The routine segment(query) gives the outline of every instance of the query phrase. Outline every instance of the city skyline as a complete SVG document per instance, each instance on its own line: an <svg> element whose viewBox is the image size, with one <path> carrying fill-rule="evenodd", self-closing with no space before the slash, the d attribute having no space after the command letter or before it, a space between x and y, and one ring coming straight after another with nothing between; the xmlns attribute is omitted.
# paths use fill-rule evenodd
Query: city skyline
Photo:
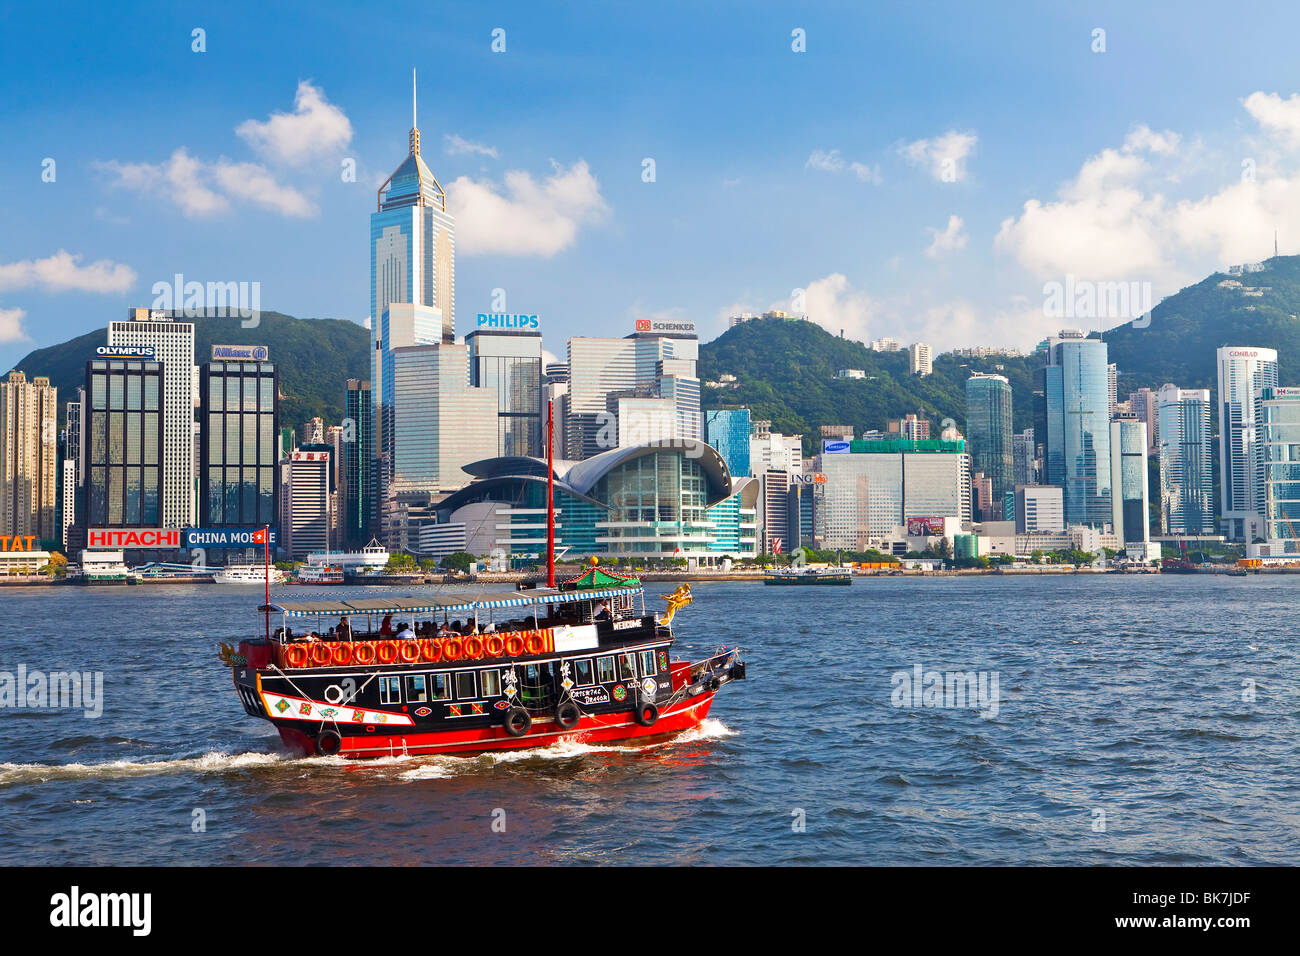
<svg viewBox="0 0 1300 956"><path fill-rule="evenodd" d="M0 198L19 227L0 241L0 366L97 325L178 272L205 281L260 282L263 306L293 314L365 319L371 310L355 254L358 219L407 138L410 67L419 67L425 154L457 218L462 317L481 311L539 312L562 338L586 328L620 328L639 315L694 319L706 340L724 329L726 314L784 307L863 341L884 335L946 348L987 343L1027 348L1063 323L1044 313L1044 283L1078 278L1148 282L1156 299L1226 263L1266 258L1276 228L1287 252L1288 193L1300 107L1283 69L1261 67L1287 30L1244 24L1227 36L1210 32L1209 19L1188 17L1173 42L1152 50L1143 40L1171 29L1156 13L1103 5L1086 13L1026 11L1011 30L954 7L944 18L902 11L760 9L742 25L723 11L620 12L617 21L511 7L491 14L451 6L435 28L395 12L346 25L249 9L190 19L144 7L112 23L88 6L80 19L113 53L55 65L32 60L51 27L16 12L0 48L14 67L3 80L14 138L30 147L6 156ZM1134 103L1134 79L1173 75L1181 47L1210 42L1252 55L1218 58L1171 90L1151 83ZM411 46L365 72L349 67L399 20ZM1043 99L1086 93L1096 110L1053 114ZM892 37L868 63L856 54L859 33ZM990 48L1002 51L997 77L975 68ZM769 240L774 226L793 240L778 251ZM1102 221L1115 242L1087 242ZM891 221L891 230L862 230L862 221ZM311 50L327 43L335 54L325 63ZM736 110L742 74L749 106ZM280 55L268 65L260 51L268 44ZM1127 318L1099 316L1103 328Z"/></svg>

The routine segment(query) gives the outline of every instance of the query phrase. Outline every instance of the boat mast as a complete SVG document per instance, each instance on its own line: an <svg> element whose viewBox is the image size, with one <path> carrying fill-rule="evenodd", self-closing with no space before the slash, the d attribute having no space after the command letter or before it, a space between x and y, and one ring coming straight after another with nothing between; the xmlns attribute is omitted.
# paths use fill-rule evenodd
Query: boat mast
<svg viewBox="0 0 1300 956"><path fill-rule="evenodd" d="M269 524L263 529L264 545L265 592L265 611L264 615L265 623L265 637L269 641L270 637L269 616L270 612L269 595Z"/></svg>
<svg viewBox="0 0 1300 956"><path fill-rule="evenodd" d="M547 588L555 588L555 555L554 548L555 540L553 487L554 483L553 458L553 399L548 399L547 422Z"/></svg>

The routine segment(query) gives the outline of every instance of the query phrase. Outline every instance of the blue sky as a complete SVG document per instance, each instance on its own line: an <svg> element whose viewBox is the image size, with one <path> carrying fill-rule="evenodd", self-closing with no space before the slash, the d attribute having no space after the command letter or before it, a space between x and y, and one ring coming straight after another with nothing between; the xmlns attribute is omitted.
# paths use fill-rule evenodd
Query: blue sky
<svg viewBox="0 0 1300 956"><path fill-rule="evenodd" d="M412 66L418 68L423 154L458 211L457 310L460 333L503 287L508 311L541 314L549 350L562 353L569 334L624 334L637 316L694 318L706 339L721 331L728 311L792 307L849 336L1027 347L1063 322L1043 314L1044 283L1066 279L1144 282L1157 299L1227 263L1265 258L1278 228L1282 253L1300 253L1300 102L1293 44L1300 18L1294 5L1253 5L1245 17L1193 3L1172 12L1123 3L955 4L399 4L125 4L0 10L0 367L152 302L152 284L182 272L188 280L260 282L263 309L362 320L368 312L368 222L377 185L406 155ZM192 51L194 28L205 30L205 53ZM505 53L490 48L496 28L505 30ZM355 161L356 182L343 182L342 162ZM805 31L806 52L793 51L793 30ZM54 159L54 182L41 181L45 159ZM654 159L654 182L643 182L644 159Z"/></svg>

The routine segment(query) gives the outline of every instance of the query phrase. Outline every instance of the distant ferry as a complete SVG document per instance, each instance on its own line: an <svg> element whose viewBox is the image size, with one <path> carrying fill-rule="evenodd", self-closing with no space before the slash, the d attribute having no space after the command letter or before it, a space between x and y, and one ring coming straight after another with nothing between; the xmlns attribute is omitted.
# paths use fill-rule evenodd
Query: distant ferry
<svg viewBox="0 0 1300 956"><path fill-rule="evenodd" d="M346 573L380 572L386 567L390 558L390 552L375 539L371 540L360 552L318 552L310 553L307 558L307 568L318 567L326 567L337 568Z"/></svg>
<svg viewBox="0 0 1300 956"><path fill-rule="evenodd" d="M284 582L284 573L277 568L251 564L247 565L229 565L220 570L215 577L216 583L225 584L250 585L264 585L267 581L269 573L269 582L273 584L279 584Z"/></svg>
<svg viewBox="0 0 1300 956"><path fill-rule="evenodd" d="M296 579L296 583L304 585L343 585L345 581L344 571L342 567L322 564L310 564L299 569Z"/></svg>
<svg viewBox="0 0 1300 956"><path fill-rule="evenodd" d="M764 585L852 585L852 577L850 569L832 568L806 568L772 569L764 573Z"/></svg>
<svg viewBox="0 0 1300 956"><path fill-rule="evenodd" d="M77 579L78 583L90 585L117 584L138 584L140 580L139 575L135 573L125 564L123 550L99 551L87 549L82 552L81 570Z"/></svg>

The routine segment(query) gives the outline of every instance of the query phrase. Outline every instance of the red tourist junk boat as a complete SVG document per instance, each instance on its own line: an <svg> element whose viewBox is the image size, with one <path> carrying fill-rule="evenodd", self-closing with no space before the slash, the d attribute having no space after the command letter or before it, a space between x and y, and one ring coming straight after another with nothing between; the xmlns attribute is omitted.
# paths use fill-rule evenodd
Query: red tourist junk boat
<svg viewBox="0 0 1300 956"><path fill-rule="evenodd" d="M692 601L688 584L672 592L664 616L647 613L641 581L591 565L576 577L555 586L553 508L548 508L547 586L469 595L270 603L267 587L265 636L222 647L221 658L231 668L234 684L247 714L273 722L287 745L301 753L363 758L405 754L468 753L547 746L564 739L590 743L661 738L696 727L706 718L720 685L745 678L745 665L734 648L695 662L672 660L674 614ZM295 636L294 626L316 621L313 631ZM270 634L270 613L282 614L282 625Z"/></svg>

